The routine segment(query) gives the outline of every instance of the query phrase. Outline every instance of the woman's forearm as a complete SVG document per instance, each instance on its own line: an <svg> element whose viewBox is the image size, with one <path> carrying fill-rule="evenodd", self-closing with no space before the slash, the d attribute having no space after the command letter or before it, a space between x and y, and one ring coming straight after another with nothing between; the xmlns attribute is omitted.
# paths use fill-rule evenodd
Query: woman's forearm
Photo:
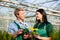
<svg viewBox="0 0 60 40"><path fill-rule="evenodd" d="M51 40L51 38L49 37L42 37L38 36L37 38L43 40Z"/></svg>
<svg viewBox="0 0 60 40"><path fill-rule="evenodd" d="M49 37L40 37L40 39L48 40L52 39Z"/></svg>

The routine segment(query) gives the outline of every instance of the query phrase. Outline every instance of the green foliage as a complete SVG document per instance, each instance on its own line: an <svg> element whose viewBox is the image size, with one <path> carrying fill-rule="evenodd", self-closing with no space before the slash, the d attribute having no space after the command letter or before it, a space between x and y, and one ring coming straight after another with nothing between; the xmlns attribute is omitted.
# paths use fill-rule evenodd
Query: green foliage
<svg viewBox="0 0 60 40"><path fill-rule="evenodd" d="M32 33L32 35L38 34L37 30L34 30Z"/></svg>
<svg viewBox="0 0 60 40"><path fill-rule="evenodd" d="M0 40L2 40L2 31L0 31Z"/></svg>
<svg viewBox="0 0 60 40"><path fill-rule="evenodd" d="M23 31L23 33L29 33L29 31L26 27Z"/></svg>
<svg viewBox="0 0 60 40"><path fill-rule="evenodd" d="M12 35L7 33L6 31L1 31L0 29L0 40L15 40ZM60 40L60 28L58 31L54 30L52 34L51 32L51 36L50 34L51 37L51 40ZM38 34L35 29L32 33L34 36L34 34ZM24 29L24 33L27 33L28 31L28 29Z"/></svg>
<svg viewBox="0 0 60 40"><path fill-rule="evenodd" d="M55 29L53 33L51 33L51 39L54 40L60 40L60 30L56 31Z"/></svg>
<svg viewBox="0 0 60 40"><path fill-rule="evenodd" d="M15 40L15 38L13 38L12 34L8 34L5 30L4 32L0 30L0 40Z"/></svg>

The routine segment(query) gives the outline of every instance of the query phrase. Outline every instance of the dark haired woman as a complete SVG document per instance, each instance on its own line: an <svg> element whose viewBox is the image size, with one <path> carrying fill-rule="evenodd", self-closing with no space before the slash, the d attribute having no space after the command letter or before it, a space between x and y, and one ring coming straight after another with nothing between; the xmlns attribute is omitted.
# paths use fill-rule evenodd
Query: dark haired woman
<svg viewBox="0 0 60 40"><path fill-rule="evenodd" d="M53 31L53 27L51 23L49 21L48 23L46 12L45 13L44 9L38 9L36 12L36 25L35 23L34 28L38 28L38 31L37 31L39 35L39 36L34 37L36 38L36 40L42 39L43 40L50 40L50 35Z"/></svg>

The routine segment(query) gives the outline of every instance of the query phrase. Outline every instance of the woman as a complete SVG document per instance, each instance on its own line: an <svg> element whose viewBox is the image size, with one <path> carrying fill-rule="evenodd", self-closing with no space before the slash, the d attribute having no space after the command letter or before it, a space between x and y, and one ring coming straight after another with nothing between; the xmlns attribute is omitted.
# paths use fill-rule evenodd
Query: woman
<svg viewBox="0 0 60 40"><path fill-rule="evenodd" d="M35 23L34 28L38 28L37 33L38 31L38 35L34 37L36 38L36 40L42 39L43 40L50 40L50 35L53 31L53 27L51 23L49 21L48 23L46 12L42 9L38 9L36 12L36 25Z"/></svg>

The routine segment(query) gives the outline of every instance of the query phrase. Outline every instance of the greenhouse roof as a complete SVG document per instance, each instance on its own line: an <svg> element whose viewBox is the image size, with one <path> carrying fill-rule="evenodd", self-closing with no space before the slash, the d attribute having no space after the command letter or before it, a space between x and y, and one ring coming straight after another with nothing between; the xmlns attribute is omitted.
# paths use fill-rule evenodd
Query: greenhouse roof
<svg viewBox="0 0 60 40"><path fill-rule="evenodd" d="M57 11L60 13L59 10L60 12L60 0L42 0L44 1L40 0L9 0L9 2L5 2L4 3L1 1L0 4L0 14L4 16L3 13L6 15L7 12L10 13L12 12L13 14L13 11L16 6L16 5L11 6L13 5L11 4L15 4L12 2L18 2L16 3L19 7L22 6L27 6L25 7L26 11L27 14L28 12L27 16L31 15L35 15L34 14L33 12L27 11L28 10L32 9L31 10L33 9L34 11L38 8L34 8L28 7L32 5L35 7L35 6L44 8L47 8L51 11L50 9ZM10 6L9 7L5 7L4 6L3 4L5 4L5 6L6 6L7 6L6 3ZM10 1L10 5L9 3ZM32 12L33 14L31 14ZM21 4L21 2L22 2L22 3ZM21 5L18 5L19 4ZM27 5L25 5L25 4L26 4ZM37 6L37 5L38 5L39 6ZM3 11L3 12L2 13L2 11Z"/></svg>

